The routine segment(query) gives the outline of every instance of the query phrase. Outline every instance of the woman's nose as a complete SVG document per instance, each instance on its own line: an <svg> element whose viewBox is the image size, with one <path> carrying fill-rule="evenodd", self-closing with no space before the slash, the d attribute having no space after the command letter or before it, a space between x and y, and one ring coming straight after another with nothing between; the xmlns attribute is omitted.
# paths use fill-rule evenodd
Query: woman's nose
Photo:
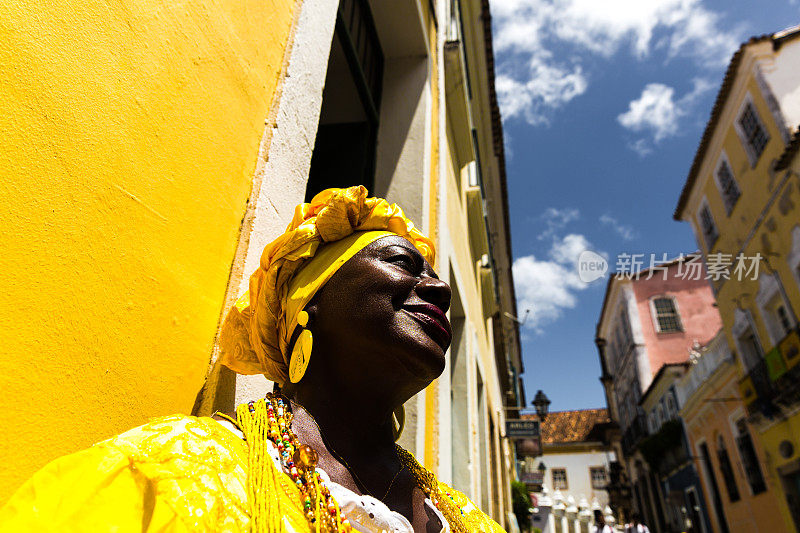
<svg viewBox="0 0 800 533"><path fill-rule="evenodd" d="M451 299L451 290L449 285L441 279L426 276L418 283L415 289L419 297L428 302L437 306L444 312L448 311Z"/></svg>

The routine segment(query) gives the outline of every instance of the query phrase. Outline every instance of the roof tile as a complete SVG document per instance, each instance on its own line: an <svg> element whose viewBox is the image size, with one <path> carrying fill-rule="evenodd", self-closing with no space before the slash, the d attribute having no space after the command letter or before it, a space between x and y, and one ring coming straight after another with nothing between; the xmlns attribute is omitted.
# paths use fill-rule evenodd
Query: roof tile
<svg viewBox="0 0 800 533"><path fill-rule="evenodd" d="M610 422L608 410L604 408L590 409L555 412L549 413L540 426L542 444L548 444L582 442L586 441L595 425ZM523 415L523 418L536 418L536 415Z"/></svg>

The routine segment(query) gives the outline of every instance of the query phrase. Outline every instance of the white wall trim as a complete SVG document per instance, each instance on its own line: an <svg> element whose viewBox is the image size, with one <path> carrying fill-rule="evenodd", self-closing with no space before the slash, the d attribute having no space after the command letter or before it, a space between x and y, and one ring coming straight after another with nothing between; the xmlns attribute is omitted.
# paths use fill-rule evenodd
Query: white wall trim
<svg viewBox="0 0 800 533"><path fill-rule="evenodd" d="M250 273L257 269L262 249L281 232L291 219L295 206L303 201L322 102L322 96L339 0L304 0L298 20L287 71L267 153L260 153L255 180L261 180L261 186L255 198L254 214L249 228L242 229L249 232L249 241L244 264L244 275L240 281L238 293L242 294L247 288ZM235 397L236 405L263 396L272 385L263 375L246 376L237 374Z"/></svg>

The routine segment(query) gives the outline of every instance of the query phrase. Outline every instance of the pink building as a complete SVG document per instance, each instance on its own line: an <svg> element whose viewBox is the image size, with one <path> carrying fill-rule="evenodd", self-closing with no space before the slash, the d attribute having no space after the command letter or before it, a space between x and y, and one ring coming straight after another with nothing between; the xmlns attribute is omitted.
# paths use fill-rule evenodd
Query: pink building
<svg viewBox="0 0 800 533"><path fill-rule="evenodd" d="M697 255L689 255L640 273L623 277L613 276L609 281L597 329L597 344L602 347L601 360L604 384L609 378L614 382L624 381L620 387L612 386L613 397L609 399L609 407L623 424L631 420L642 394L650 385L653 378L664 364L686 362L694 340L704 344L710 341L721 328L721 321L701 258Z"/></svg>
<svg viewBox="0 0 800 533"><path fill-rule="evenodd" d="M613 508L615 503L626 513L635 509L648 519L652 532L668 531L669 524L679 522L681 518L669 516L673 507L695 507L691 502L668 506L664 492L666 478L655 468L651 468L636 446L649 434L657 432L664 422L677 419L679 408L671 384L664 380L654 381L664 366L688 362L690 350L695 342L706 345L721 329L721 321L701 257L697 254L692 254L632 275L614 275L609 281L597 328L596 341L600 354L603 383L610 415L620 431L610 439L631 486L631 500L614 502L615 491L609 491ZM692 472L685 453L681 456L687 464L686 488L695 490L696 473ZM645 392L658 403L646 413L642 401Z"/></svg>

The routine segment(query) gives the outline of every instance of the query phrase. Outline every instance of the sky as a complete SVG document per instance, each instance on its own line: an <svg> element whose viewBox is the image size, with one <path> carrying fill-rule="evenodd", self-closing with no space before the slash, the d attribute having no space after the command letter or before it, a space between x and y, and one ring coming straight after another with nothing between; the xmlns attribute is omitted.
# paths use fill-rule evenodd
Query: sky
<svg viewBox="0 0 800 533"><path fill-rule="evenodd" d="M521 328L526 396L529 403L539 388L551 399L550 411L605 407L594 337L606 284L621 252L672 257L698 249L689 223L673 221L673 212L730 58L742 42L755 35L770 34L800 23L800 0L720 1L686 0L491 0L496 68L496 85L504 125L515 285ZM609 274L590 283L582 282L575 267L578 254L589 249L609 259Z"/></svg>

